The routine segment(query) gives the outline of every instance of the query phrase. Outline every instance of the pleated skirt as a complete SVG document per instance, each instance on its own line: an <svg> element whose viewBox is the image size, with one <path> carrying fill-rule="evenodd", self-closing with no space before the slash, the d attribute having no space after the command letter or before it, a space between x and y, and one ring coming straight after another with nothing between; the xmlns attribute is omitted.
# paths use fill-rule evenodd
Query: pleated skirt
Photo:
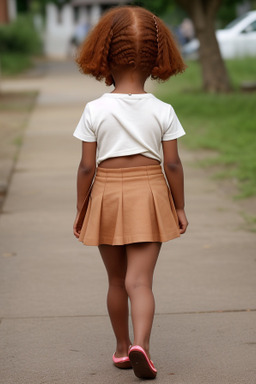
<svg viewBox="0 0 256 384"><path fill-rule="evenodd" d="M120 245L143 242L165 242L180 236L178 224L178 220L171 193L168 187L160 165L115 169L98 168L96 174L91 193L87 210L80 234L79 240L86 245L97 246L102 244L115 245Z"/></svg>

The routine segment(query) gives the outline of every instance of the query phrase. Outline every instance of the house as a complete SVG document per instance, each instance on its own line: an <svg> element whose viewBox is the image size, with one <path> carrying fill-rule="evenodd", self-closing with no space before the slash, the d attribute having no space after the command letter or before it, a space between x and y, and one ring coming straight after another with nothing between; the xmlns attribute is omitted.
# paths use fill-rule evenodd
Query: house
<svg viewBox="0 0 256 384"><path fill-rule="evenodd" d="M46 9L46 25L44 35L44 50L47 57L63 59L69 56L72 52L75 46L79 45L86 35L91 27L93 27L98 21L103 11L112 6L122 5L130 3L129 1L125 0L71 0L70 3L64 5L60 8L52 3L47 4Z"/></svg>

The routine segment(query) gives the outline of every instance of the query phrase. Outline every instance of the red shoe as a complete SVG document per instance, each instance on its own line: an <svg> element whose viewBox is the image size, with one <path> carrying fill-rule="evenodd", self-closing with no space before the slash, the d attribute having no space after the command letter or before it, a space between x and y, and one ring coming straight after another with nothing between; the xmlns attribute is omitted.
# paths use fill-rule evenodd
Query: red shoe
<svg viewBox="0 0 256 384"><path fill-rule="evenodd" d="M112 357L113 363L117 368L121 369L125 369L132 368L132 366L130 360L128 356L124 357L116 357L114 352Z"/></svg>
<svg viewBox="0 0 256 384"><path fill-rule="evenodd" d="M141 346L135 345L130 348L129 353L129 357L135 374L138 378L147 379L155 379L157 372L156 368L155 368L153 363L148 357L145 351Z"/></svg>

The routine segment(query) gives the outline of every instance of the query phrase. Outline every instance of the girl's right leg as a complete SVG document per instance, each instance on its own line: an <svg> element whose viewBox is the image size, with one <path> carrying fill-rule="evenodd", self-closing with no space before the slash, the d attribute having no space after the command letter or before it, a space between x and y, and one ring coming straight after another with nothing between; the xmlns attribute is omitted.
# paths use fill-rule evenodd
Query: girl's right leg
<svg viewBox="0 0 256 384"><path fill-rule="evenodd" d="M99 249L108 274L109 286L107 300L108 311L117 342L115 357L124 357L128 355L128 349L131 344L129 335L128 318L129 313L127 292L125 286L125 280L127 265L126 251L125 246L100 245Z"/></svg>
<svg viewBox="0 0 256 384"><path fill-rule="evenodd" d="M153 276L155 267L161 246L161 243L138 243L136 244L131 244L126 246L127 262L127 268L125 284L131 303L131 311L134 334L134 341L133 345L138 345L142 347L149 356L149 345L151 330L153 322L155 307L154 297L152 290Z"/></svg>

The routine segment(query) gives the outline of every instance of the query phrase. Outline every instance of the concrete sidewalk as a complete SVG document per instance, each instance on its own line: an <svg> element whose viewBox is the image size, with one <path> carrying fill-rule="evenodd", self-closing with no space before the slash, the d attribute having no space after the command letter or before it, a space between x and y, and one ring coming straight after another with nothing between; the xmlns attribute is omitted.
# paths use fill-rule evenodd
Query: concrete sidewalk
<svg viewBox="0 0 256 384"><path fill-rule="evenodd" d="M57 63L48 66L44 77L13 82L7 81L2 84L2 89L40 89L36 107L31 116L23 144L0 219L0 275L1 279L0 304L0 331L1 349L0 384L89 384L136 383L140 382L131 371L121 371L112 366L111 359L115 344L105 305L107 283L106 274L96 247L84 247L73 238L72 230L75 208L75 181L81 146L78 140L72 138L73 131L80 117L85 103L106 91L105 87L79 74L74 65L67 63ZM193 154L183 149L181 155L186 173L187 211L190 223L188 233L180 239L164 244L155 275L154 289L156 300L156 314L152 337L151 351L153 360L159 371L156 381L162 384L256 384L256 274L255 235L243 230L243 220L235 203L231 201L204 172L191 166L194 159Z"/></svg>

